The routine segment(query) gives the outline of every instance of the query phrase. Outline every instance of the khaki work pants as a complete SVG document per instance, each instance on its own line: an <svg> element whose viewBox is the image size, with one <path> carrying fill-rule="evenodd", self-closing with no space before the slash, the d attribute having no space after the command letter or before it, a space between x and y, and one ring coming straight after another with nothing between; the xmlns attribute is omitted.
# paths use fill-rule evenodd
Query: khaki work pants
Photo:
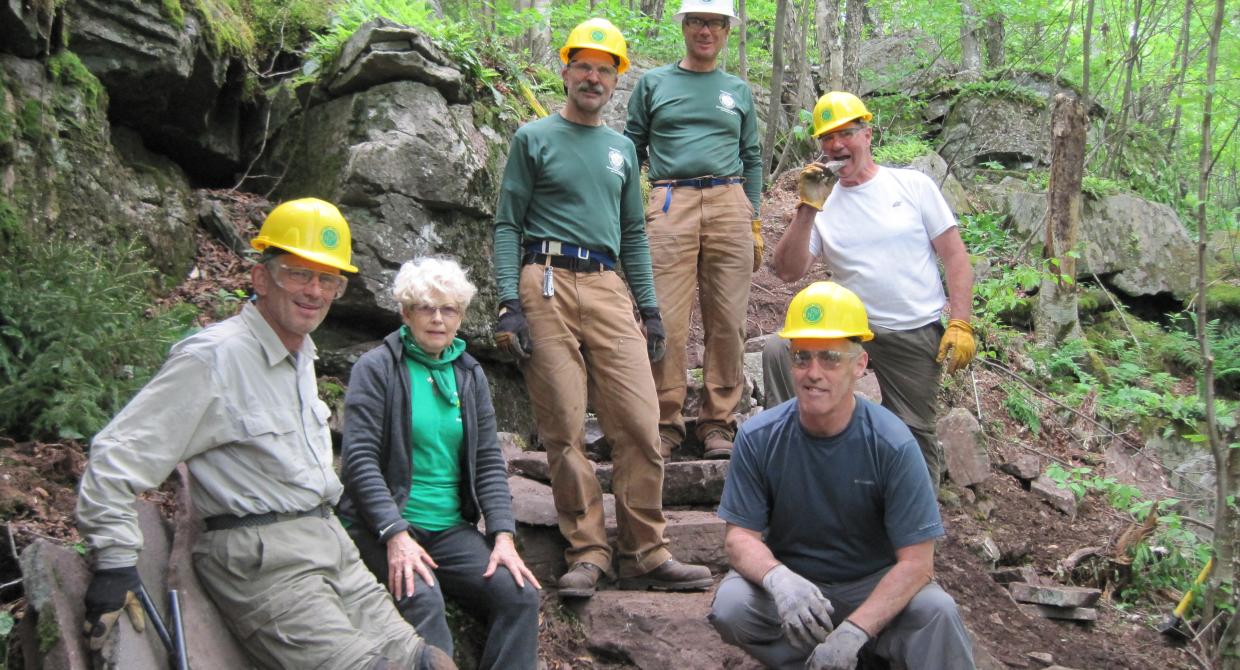
<svg viewBox="0 0 1240 670"><path fill-rule="evenodd" d="M694 296L698 297L704 334L703 395L695 432L701 441L710 430L722 428L731 436L736 432L733 412L744 390L743 362L746 316L752 271L753 245L751 226L754 211L740 183L701 189L686 187L673 188L667 212L662 211L668 199L668 186L655 186L650 193L646 217L656 292L667 336L666 356L652 366L658 393L660 431L679 442L687 433L682 413L686 392L686 348Z"/></svg>
<svg viewBox="0 0 1240 670"><path fill-rule="evenodd" d="M382 655L395 667L413 668L414 655L424 642L400 616L390 596L361 561L358 550L336 518L306 517L257 527L205 532L193 550L193 563L203 585L224 616L225 622L255 663L264 668L299 668L323 670L354 670L367 667Z"/></svg>
<svg viewBox="0 0 1240 670"><path fill-rule="evenodd" d="M905 332L871 325L875 338L862 344L869 357L869 367L874 370L882 396L882 406L891 411L907 425L918 443L932 482L937 493L944 474L944 457L936 433L937 394L941 384L941 365L935 361L940 340L944 332L942 324L937 321ZM790 341L773 335L767 338L763 353L764 391L764 407L769 408L795 396L790 359Z"/></svg>
<svg viewBox="0 0 1240 670"><path fill-rule="evenodd" d="M588 392L612 450L621 578L644 574L671 558L664 532L666 523L662 511L663 462L659 450L658 411L645 340L634 318L628 288L614 271L584 272L553 268L554 296L542 296L544 265L529 264L520 269L519 297L529 325L534 351L522 367L541 441L547 452L559 528L570 545L565 556L567 563L588 562L610 572L611 552L605 530L602 494L594 469L584 452L584 423Z"/></svg>

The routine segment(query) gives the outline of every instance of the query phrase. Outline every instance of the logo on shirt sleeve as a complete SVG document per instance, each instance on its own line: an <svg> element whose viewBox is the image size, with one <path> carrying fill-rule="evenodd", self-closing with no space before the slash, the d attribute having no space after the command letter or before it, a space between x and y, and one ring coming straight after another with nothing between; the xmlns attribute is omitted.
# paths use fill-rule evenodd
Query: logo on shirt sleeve
<svg viewBox="0 0 1240 670"><path fill-rule="evenodd" d="M613 147L609 147L608 156L608 164L607 169L612 172L618 175L624 175L625 160L622 152L618 149Z"/></svg>
<svg viewBox="0 0 1240 670"><path fill-rule="evenodd" d="M736 101L733 95L726 91L720 91L717 108L719 110L732 115L737 115L735 109L736 105Z"/></svg>

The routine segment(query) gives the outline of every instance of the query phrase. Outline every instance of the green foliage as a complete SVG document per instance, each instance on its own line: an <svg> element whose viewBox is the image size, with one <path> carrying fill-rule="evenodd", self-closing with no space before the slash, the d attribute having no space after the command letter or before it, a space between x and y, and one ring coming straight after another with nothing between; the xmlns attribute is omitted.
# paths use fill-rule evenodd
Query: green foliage
<svg viewBox="0 0 1240 670"><path fill-rule="evenodd" d="M1082 192L1087 195L1097 200L1113 195L1121 191L1123 188L1121 184L1111 179L1089 175L1085 175L1082 180Z"/></svg>
<svg viewBox="0 0 1240 670"><path fill-rule="evenodd" d="M903 166L908 165L917 158L931 153L934 149L929 143L919 137L908 135L899 135L894 137L885 137L882 143L874 148L873 155L876 162L886 165Z"/></svg>
<svg viewBox="0 0 1240 670"><path fill-rule="evenodd" d="M321 0L248 0L243 3L243 13L246 18L254 35L256 45L261 49L274 50L282 47L281 45L298 45L314 31L320 31L328 26L330 10L332 3ZM283 46L284 50L291 50L287 46Z"/></svg>
<svg viewBox="0 0 1240 670"><path fill-rule="evenodd" d="M99 254L73 241L43 241L0 257L0 393L6 400L0 407L0 432L18 439L41 438L89 438L105 423L158 368L170 344L186 331L193 310L187 306L166 311L156 309L146 291L154 270L141 260L136 245L125 245Z"/></svg>
<svg viewBox="0 0 1240 670"><path fill-rule="evenodd" d="M1040 417L1041 409L1039 402L1028 389L1021 385L1013 382L1006 382L1001 387L1004 393L1004 407L1012 418L1025 425L1032 433L1037 434L1041 429L1041 421Z"/></svg>
<svg viewBox="0 0 1240 670"><path fill-rule="evenodd" d="M22 135L27 141L37 144L42 142L49 138L50 132L45 123L43 106L39 101L31 99L23 103L18 113L18 126Z"/></svg>
<svg viewBox="0 0 1240 670"><path fill-rule="evenodd" d="M1011 259L1020 245L1020 241L1003 226L1005 216L998 212L989 211L960 215L958 228L967 250L974 256L993 260L1004 259Z"/></svg>
<svg viewBox="0 0 1240 670"><path fill-rule="evenodd" d="M162 13L169 21L173 26L179 30L184 28L185 20L184 10L180 0L161 0L161 9Z"/></svg>
<svg viewBox="0 0 1240 670"><path fill-rule="evenodd" d="M242 0L190 0L190 9L203 20L215 54L236 56L244 59L252 59L256 49L255 35L241 10Z"/></svg>
<svg viewBox="0 0 1240 670"><path fill-rule="evenodd" d="M968 97L983 98L1005 98L1014 100L1040 108L1046 107L1047 103L1045 97L1034 90L1020 85L1006 79L999 80L971 82L961 86L952 102L953 105L964 98Z"/></svg>
<svg viewBox="0 0 1240 670"><path fill-rule="evenodd" d="M25 240L26 232L16 209L11 202L0 195L0 249L14 249Z"/></svg>

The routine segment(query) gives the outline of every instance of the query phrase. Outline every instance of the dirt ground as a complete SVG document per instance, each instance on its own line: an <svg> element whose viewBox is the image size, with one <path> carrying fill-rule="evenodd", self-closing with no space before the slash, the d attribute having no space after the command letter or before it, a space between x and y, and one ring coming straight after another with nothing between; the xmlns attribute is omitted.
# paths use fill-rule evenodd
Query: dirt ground
<svg viewBox="0 0 1240 670"><path fill-rule="evenodd" d="M1049 579L1061 560L1086 545L1110 549L1129 523L1100 501L1086 498L1074 520L1038 500L1014 478L997 472L976 492L955 491L964 504L943 507L949 537L939 546L936 563L939 581L957 601L971 630L999 661L1014 668L1043 666L1026 655L1031 652L1050 653L1057 664L1081 670L1099 668L1199 668L1187 651L1171 645L1151 627L1159 610L1136 613L1123 611L1105 598L1098 604L1099 620L1089 625L1027 617L988 573L989 567L973 546L987 531L1001 550L1000 565L1029 565ZM73 546L80 542L72 521L75 491L86 458L81 444L16 443L0 438L0 518L6 529L0 536L0 607L19 617L24 604L19 595L17 553L36 538L45 537ZM997 373L974 365L973 372L994 462L1024 450L1073 464L1100 460L1102 455L1083 450L1064 428L1047 419L1047 429L1035 437L1006 416ZM207 314L222 318L236 308L231 292L247 287L248 275L236 256L204 234L200 236L199 275L175 291L173 300L191 300ZM540 626L541 648L550 668L618 668L626 665L593 657L582 642L579 627L551 601L547 601ZM826 277L819 265L810 276L796 285L786 285L764 267L755 276L750 298L747 337L775 332L782 324L784 308L796 291L811 281ZM764 202L764 227L768 258L785 225L782 216L797 201L791 173L779 178ZM945 404L973 407L972 383L960 382L944 395ZM689 350L693 353L701 343L701 327L694 323ZM238 203L239 212L254 208L254 202ZM1169 598L1163 612L1174 606Z"/></svg>

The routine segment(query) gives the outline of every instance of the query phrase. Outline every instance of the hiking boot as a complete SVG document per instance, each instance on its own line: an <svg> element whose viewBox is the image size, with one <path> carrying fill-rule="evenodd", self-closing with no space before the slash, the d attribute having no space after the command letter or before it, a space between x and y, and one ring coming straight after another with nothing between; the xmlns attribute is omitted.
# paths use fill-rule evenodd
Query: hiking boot
<svg viewBox="0 0 1240 670"><path fill-rule="evenodd" d="M450 656L445 652L437 647L424 642L422 648L415 654L414 661L414 670L457 670L458 667Z"/></svg>
<svg viewBox="0 0 1240 670"><path fill-rule="evenodd" d="M670 462L673 450L680 446L682 441L681 439L667 433L660 432L660 452L664 462Z"/></svg>
<svg viewBox="0 0 1240 670"><path fill-rule="evenodd" d="M573 564L570 570L560 577L557 583L558 592L560 597L581 598L587 598L592 597L603 572L602 568L587 562L578 562Z"/></svg>
<svg viewBox="0 0 1240 670"><path fill-rule="evenodd" d="M619 583L619 589L632 590L688 591L695 590L704 590L710 587L713 582L709 569L705 566L682 563L673 558L644 574L627 578L622 578Z"/></svg>
<svg viewBox="0 0 1240 670"><path fill-rule="evenodd" d="M704 459L716 459L723 460L730 459L733 446L732 438L723 430L713 430L708 432L704 440Z"/></svg>

